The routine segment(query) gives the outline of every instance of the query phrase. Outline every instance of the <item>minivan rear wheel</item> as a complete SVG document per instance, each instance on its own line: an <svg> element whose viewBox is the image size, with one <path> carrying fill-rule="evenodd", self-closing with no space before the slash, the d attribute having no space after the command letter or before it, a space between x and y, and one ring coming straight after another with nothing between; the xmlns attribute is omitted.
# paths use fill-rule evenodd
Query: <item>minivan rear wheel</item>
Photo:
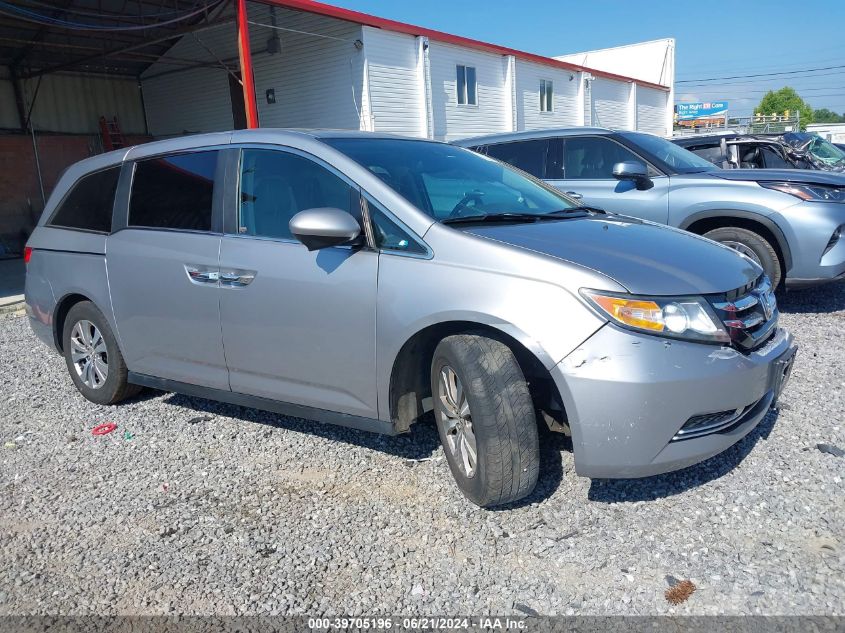
<svg viewBox="0 0 845 633"><path fill-rule="evenodd" d="M722 227L707 232L703 236L729 247L747 256L762 266L774 289L778 288L782 278L781 262L776 251L769 241L759 234L747 229L735 227Z"/></svg>
<svg viewBox="0 0 845 633"><path fill-rule="evenodd" d="M66 363L72 380L82 395L90 401L99 404L113 404L135 395L141 390L140 386L129 384L127 368L114 336L104 316L93 303L85 300L74 305L69 311L64 322L62 343Z"/></svg>
<svg viewBox="0 0 845 633"><path fill-rule="evenodd" d="M462 334L447 337L439 343L434 353L431 371L431 381L435 416L440 437L450 469L460 489L467 498L479 506L488 507L512 502L527 496L535 486L539 471L539 449L537 427L532 401L523 373L511 350L501 342L477 334Z"/></svg>

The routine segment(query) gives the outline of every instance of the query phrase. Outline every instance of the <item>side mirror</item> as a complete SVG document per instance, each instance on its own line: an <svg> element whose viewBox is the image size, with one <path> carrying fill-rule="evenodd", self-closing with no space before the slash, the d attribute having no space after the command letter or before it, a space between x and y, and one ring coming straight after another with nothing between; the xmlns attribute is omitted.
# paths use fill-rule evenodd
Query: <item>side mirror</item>
<svg viewBox="0 0 845 633"><path fill-rule="evenodd" d="M648 189L653 184L648 176L646 164L636 161L623 161L615 164L612 172L614 177L618 180L630 180L635 182L637 189Z"/></svg>
<svg viewBox="0 0 845 633"><path fill-rule="evenodd" d="M292 217L289 223L289 227L292 234L311 251L328 247L354 243L361 234L361 228L357 220L349 213L337 208L313 208L301 211Z"/></svg>

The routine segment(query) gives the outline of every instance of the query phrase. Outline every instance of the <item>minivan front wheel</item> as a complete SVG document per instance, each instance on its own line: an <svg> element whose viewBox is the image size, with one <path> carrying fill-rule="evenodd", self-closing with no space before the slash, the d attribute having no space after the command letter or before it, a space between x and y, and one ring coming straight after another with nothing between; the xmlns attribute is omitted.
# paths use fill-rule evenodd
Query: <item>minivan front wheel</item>
<svg viewBox="0 0 845 633"><path fill-rule="evenodd" d="M65 358L69 373L76 387L85 398L97 404L114 404L139 392L141 388L128 383L128 370L113 334L105 318L92 302L83 301L74 305L69 311L64 322L62 343Z"/></svg>
<svg viewBox="0 0 845 633"><path fill-rule="evenodd" d="M777 253L769 241L757 233L747 229L735 227L723 227L706 232L704 236L731 248L753 260L761 266L775 289L779 287L782 278L781 263Z"/></svg>
<svg viewBox="0 0 845 633"><path fill-rule="evenodd" d="M451 471L463 495L479 506L488 507L515 501L529 494L535 486L539 471L539 449L536 420L531 397L523 374L511 350L503 343L481 335L463 334L446 337L439 343L434 353L431 371L431 378L434 412L441 441Z"/></svg>

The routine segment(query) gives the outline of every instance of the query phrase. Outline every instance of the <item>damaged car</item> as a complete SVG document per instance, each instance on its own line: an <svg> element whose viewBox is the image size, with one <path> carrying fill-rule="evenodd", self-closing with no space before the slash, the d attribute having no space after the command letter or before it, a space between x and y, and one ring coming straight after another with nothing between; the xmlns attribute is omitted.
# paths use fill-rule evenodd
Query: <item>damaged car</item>
<svg viewBox="0 0 845 633"><path fill-rule="evenodd" d="M540 469L539 424L571 435L576 473L591 477L640 477L686 467L720 453L751 432L777 401L796 356L792 336L781 326L771 283L757 263L719 244L676 229L596 210L501 162L443 143L358 132L248 130L159 141L93 157L71 166L60 179L26 248L26 309L36 335L64 356L70 380L85 398L102 406L119 403L150 387L388 435L407 433L432 412L452 475L465 496L480 507L511 503L532 493Z"/></svg>
<svg viewBox="0 0 845 633"><path fill-rule="evenodd" d="M781 134L765 134L747 135L730 133L710 135L700 135L673 138L672 142L688 150L718 166L727 169L804 169L845 172L845 151L828 141L815 134L792 132Z"/></svg>
<svg viewBox="0 0 845 633"><path fill-rule="evenodd" d="M845 151L840 147L816 134L801 132L789 132L782 135L783 142L805 159L816 169L840 172L845 172Z"/></svg>

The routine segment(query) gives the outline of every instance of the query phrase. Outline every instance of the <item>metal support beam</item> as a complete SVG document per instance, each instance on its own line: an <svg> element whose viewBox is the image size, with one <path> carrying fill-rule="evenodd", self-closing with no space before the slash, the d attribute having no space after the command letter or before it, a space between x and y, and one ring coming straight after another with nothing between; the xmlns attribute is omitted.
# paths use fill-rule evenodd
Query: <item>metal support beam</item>
<svg viewBox="0 0 845 633"><path fill-rule="evenodd" d="M18 74L18 70L15 66L10 68L11 75L11 79L18 115L19 123L21 130L25 130L24 123L27 117L25 101L23 94L22 81Z"/></svg>
<svg viewBox="0 0 845 633"><path fill-rule="evenodd" d="M48 26L40 26L35 35L31 37L30 42L19 50L15 58L11 61L10 66L21 66L28 54L36 44L42 40L49 30ZM74 0L65 0L49 15L53 18L57 18L61 16L67 8L71 6Z"/></svg>
<svg viewBox="0 0 845 633"><path fill-rule="evenodd" d="M255 93L249 33L249 28L246 4L246 0L237 0L238 45L241 71L241 80L248 128L253 129L259 127L257 104Z"/></svg>
<svg viewBox="0 0 845 633"><path fill-rule="evenodd" d="M199 32L225 24L231 23L232 19L229 18L205 24L204 26L186 28L165 36L129 46L69 61L25 74L24 79L68 69L78 65L81 65L115 56L117 56L171 40L193 32Z"/></svg>

